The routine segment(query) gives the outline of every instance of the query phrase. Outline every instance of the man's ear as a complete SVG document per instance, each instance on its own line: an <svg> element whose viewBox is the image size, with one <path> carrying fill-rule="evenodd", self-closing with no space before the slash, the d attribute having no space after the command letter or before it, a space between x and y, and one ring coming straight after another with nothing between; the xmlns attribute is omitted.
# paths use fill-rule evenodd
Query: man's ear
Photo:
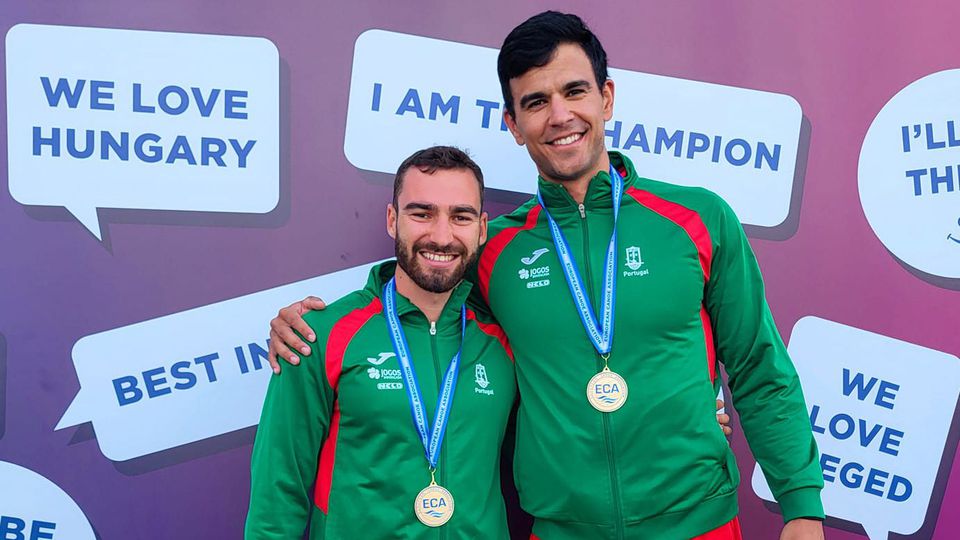
<svg viewBox="0 0 960 540"><path fill-rule="evenodd" d="M519 131L514 115L508 111L504 110L503 115L503 119L509 130L518 145L523 146L525 142L522 136Z"/></svg>
<svg viewBox="0 0 960 540"><path fill-rule="evenodd" d="M396 209L391 202L386 206L386 229L389 236L395 240L397 236L396 228L397 226L398 215Z"/></svg>

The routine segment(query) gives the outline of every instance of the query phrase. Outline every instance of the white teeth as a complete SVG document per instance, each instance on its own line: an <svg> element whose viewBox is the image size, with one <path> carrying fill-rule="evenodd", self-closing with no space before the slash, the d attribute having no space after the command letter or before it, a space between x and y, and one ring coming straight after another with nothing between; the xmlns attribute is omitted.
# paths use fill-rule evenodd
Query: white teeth
<svg viewBox="0 0 960 540"><path fill-rule="evenodd" d="M448 262L454 259L454 255L450 254L440 254L429 252L420 252L426 259L433 261L442 262Z"/></svg>
<svg viewBox="0 0 960 540"><path fill-rule="evenodd" d="M566 145L571 144L577 141L581 138L581 134L574 134L560 139L554 140L552 144L557 145Z"/></svg>

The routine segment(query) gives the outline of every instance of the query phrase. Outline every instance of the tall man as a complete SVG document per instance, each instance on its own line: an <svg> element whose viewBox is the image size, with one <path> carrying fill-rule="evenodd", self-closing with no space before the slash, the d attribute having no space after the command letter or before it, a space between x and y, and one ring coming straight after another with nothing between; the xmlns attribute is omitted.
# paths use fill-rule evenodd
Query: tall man
<svg viewBox="0 0 960 540"><path fill-rule="evenodd" d="M496 325L481 323L465 303L472 285L461 279L486 238L487 219L482 210L482 174L474 162L457 148L435 147L415 153L400 166L395 180L394 197L387 211L387 231L395 240L397 260L374 267L366 288L350 294L323 311L308 313L304 320L318 337L303 364L271 379L252 458L252 495L244 536L249 539L301 539L309 518L310 538L330 540L368 538L504 538L508 535L499 474L500 447L516 394L514 370L504 335Z"/></svg>
<svg viewBox="0 0 960 540"><path fill-rule="evenodd" d="M505 104L505 121L517 143L526 146L539 171L538 195L512 213L490 222L490 239L479 258L475 289L509 336L515 356L520 399L514 468L521 506L534 517L534 536L541 539L739 539L736 492L740 476L731 449L714 426L713 409L718 364L723 363L748 442L762 468L784 516L783 539L822 539L821 471L798 379L766 305L758 265L734 213L719 197L703 189L680 187L640 177L629 158L604 149L604 123L612 117L615 85L607 76L606 52L577 16L546 12L525 21L506 37L497 63ZM273 323L271 350L290 357L281 340L297 348L304 345L289 332L304 304L287 307Z"/></svg>

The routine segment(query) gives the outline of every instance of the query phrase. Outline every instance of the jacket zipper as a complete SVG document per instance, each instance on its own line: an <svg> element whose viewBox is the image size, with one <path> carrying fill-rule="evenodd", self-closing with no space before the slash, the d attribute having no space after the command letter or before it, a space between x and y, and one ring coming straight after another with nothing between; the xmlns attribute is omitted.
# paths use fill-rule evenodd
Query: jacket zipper
<svg viewBox="0 0 960 540"><path fill-rule="evenodd" d="M441 368L437 346L437 332L436 321L430 321L430 326L429 333L431 337L431 346L435 370L435 377L437 385L438 397L442 389L442 375ZM438 466L438 477L437 481L440 486L447 487L445 479L445 457L447 444L445 436L441 445ZM438 527L438 536L441 540L446 538L446 527ZM436 409L434 413L436 416Z"/></svg>
<svg viewBox="0 0 960 540"><path fill-rule="evenodd" d="M601 413L604 432L604 439L607 456L607 460L615 512L615 522L616 538L620 540L624 539L622 503L620 499L618 476L611 435L610 417L609 413ZM584 243L584 266L586 270L586 279L589 293L594 306L601 306L596 301L596 296L593 289L593 283L590 259L589 238L585 207L584 203L579 203L578 208L581 218ZM597 372L603 368L603 360L597 352Z"/></svg>

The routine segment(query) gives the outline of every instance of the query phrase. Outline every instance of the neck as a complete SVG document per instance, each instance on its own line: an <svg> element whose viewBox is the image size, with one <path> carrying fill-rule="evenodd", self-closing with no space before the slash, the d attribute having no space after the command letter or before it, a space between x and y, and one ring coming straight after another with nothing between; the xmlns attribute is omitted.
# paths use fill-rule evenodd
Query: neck
<svg viewBox="0 0 960 540"><path fill-rule="evenodd" d="M579 204L584 202L591 180L600 171L609 171L611 164L608 154L604 151L600 160L595 166L590 168L585 174L576 179L560 181L549 178L541 172L541 176L547 180L561 185L568 193L575 202Z"/></svg>
<svg viewBox="0 0 960 540"><path fill-rule="evenodd" d="M443 309L452 292L452 289L441 293L434 293L423 289L416 284L403 269L397 266L395 274L397 292L405 297L422 311L429 321L434 322L438 320Z"/></svg>

